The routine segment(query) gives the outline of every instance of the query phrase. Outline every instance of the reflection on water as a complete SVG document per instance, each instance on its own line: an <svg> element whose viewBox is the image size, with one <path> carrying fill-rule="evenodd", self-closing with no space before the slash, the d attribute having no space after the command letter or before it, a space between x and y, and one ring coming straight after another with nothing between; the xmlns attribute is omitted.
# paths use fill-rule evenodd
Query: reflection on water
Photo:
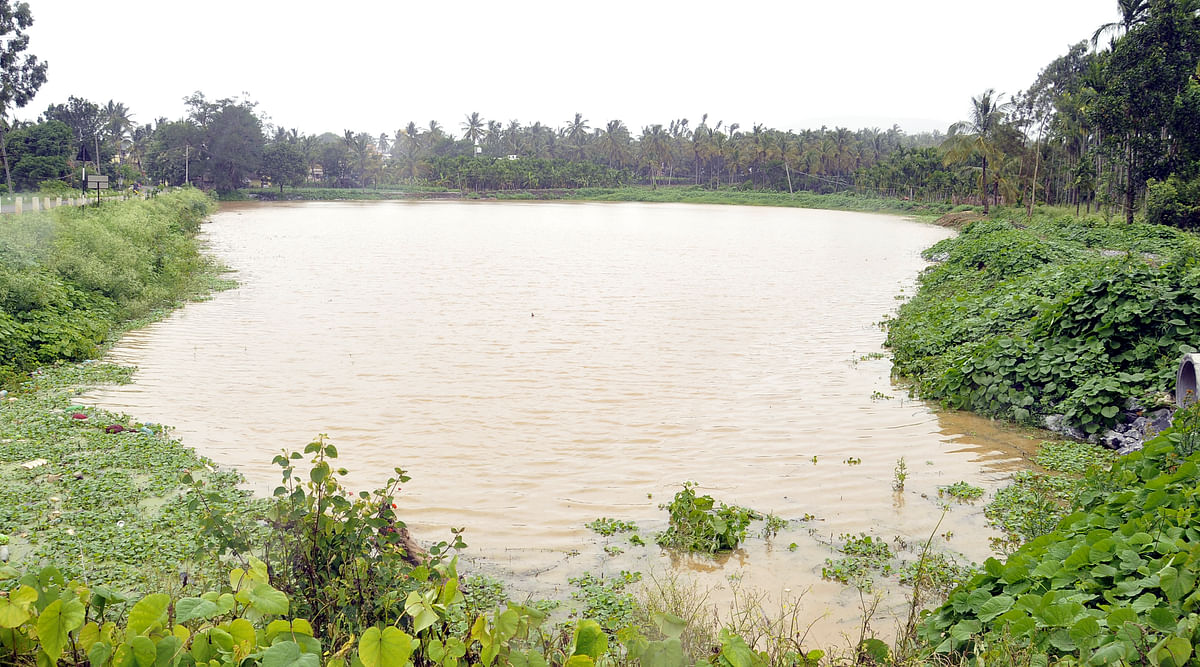
<svg viewBox="0 0 1200 667"><path fill-rule="evenodd" d="M282 447L298 448L321 432L337 444L356 487L380 484L396 465L413 474L402 495L402 513L422 539L440 539L453 527L465 527L473 563L510 575L519 591L560 594L568 576L581 572L680 571L716 587L736 572L744 585L804 595L814 618L830 612L814 633L829 637L853 625L858 597L819 576L841 534L868 532L913 545L928 539L977 561L989 555L980 508L961 504L943 515L937 488L961 480L993 489L1025 462L1031 438L967 415L937 414L890 383L888 361L876 358L884 335L878 325L924 265L918 253L949 232L889 216L808 210L649 204L382 202L227 205L206 228L211 250L236 271L242 285L125 337L112 359L140 366L133 385L94 392L92 402L148 420L174 424L183 440L219 463L239 467L255 490L268 491L277 480L269 459ZM772 540L752 539L738 552L721 560L673 559L651 545L666 516L660 509L684 480L696 480L702 493L789 519L789 526ZM599 538L583 525L602 515L636 521L650 547L632 547L625 537ZM910 473L903 494L892 492L893 468L904 456ZM603 554L605 544L625 550L615 558Z"/></svg>

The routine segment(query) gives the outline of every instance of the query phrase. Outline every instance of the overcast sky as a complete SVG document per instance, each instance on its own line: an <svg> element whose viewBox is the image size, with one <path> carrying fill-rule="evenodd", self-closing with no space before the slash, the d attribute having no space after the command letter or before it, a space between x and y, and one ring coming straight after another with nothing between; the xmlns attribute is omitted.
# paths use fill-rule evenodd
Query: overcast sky
<svg viewBox="0 0 1200 667"><path fill-rule="evenodd" d="M604 2L402 2L395 0L28 0L35 20L29 51L50 63L48 82L18 117L29 120L72 94L101 104L111 99L127 104L140 124L184 115L183 98L198 89L211 99L248 94L276 125L312 133L346 130L393 133L411 120L425 126L432 118L457 135L465 115L476 110L485 118L562 125L578 111L596 127L619 117L637 134L643 125L687 117L694 128L703 114L748 128L755 122L776 128L900 126L909 133L946 127L967 115L971 97L989 87L1010 94L1027 87L1044 65L1118 15L1116 0L936 0L748 1L719 3L612 0Z"/></svg>

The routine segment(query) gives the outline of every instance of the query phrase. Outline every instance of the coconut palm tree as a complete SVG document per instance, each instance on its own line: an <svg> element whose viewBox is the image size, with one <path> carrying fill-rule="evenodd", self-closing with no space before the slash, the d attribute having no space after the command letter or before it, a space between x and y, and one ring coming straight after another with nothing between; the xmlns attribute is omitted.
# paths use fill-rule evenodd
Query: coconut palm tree
<svg viewBox="0 0 1200 667"><path fill-rule="evenodd" d="M972 99L971 119L954 123L949 129L949 134L942 147L946 150L944 161L947 165L955 163L965 162L973 157L980 159L981 171L979 182L981 188L980 193L986 216L989 212L987 193L989 188L988 171L989 161L997 162L1003 157L996 140L1011 103L1000 103L994 89L988 89L979 96Z"/></svg>
<svg viewBox="0 0 1200 667"><path fill-rule="evenodd" d="M1118 0L1118 4L1121 15L1121 20L1104 24L1097 28L1092 38L1093 49L1097 46L1101 36L1107 33L1113 33L1118 37L1130 31L1134 26L1147 20L1150 13L1150 0Z"/></svg>
<svg viewBox="0 0 1200 667"><path fill-rule="evenodd" d="M124 104L111 100L99 110L104 123L102 133L105 141L112 146L117 154L123 156L124 141L130 137L134 125L129 108Z"/></svg>
<svg viewBox="0 0 1200 667"><path fill-rule="evenodd" d="M584 145L587 139L589 129L588 120L582 118L582 114L577 112L572 120L568 121L564 131L565 138L567 138L575 148L578 159L583 159L584 151Z"/></svg>
<svg viewBox="0 0 1200 667"><path fill-rule="evenodd" d="M485 130L485 122L478 112L473 112L466 116L466 120L461 126L464 132L464 139L471 141L473 145L477 145L480 139L484 136Z"/></svg>

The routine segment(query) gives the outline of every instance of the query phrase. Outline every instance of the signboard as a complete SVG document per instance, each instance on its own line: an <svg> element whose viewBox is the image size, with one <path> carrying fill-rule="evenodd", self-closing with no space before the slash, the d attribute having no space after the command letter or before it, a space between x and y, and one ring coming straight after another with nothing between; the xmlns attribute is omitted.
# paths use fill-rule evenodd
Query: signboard
<svg viewBox="0 0 1200 667"><path fill-rule="evenodd" d="M100 191L103 189L109 189L108 175L89 174L87 177L87 188L96 190L96 205L99 206L100 202Z"/></svg>

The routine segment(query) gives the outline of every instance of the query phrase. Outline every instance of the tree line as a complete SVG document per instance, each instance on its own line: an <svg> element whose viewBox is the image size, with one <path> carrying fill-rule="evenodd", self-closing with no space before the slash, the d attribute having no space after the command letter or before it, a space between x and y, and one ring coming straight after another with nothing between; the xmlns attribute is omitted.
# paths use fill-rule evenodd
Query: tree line
<svg viewBox="0 0 1200 667"><path fill-rule="evenodd" d="M1200 0L1117 0L1121 20L1104 26L1044 67L1027 89L1008 96L990 88L971 100L968 118L941 132L908 135L900 129L825 127L795 131L700 117L697 123L683 117L632 129L619 119L594 124L580 112L558 125L485 119L479 112L466 113L457 129L411 121L392 132L343 131L308 134L272 124L250 99L210 99L199 91L186 98L187 116L137 124L126 106L114 100L102 105L74 97L48 107L36 122L4 124L0 141L8 186L28 190L55 179L76 186L87 168L109 174L121 183L192 183L224 192L255 182L282 187L308 184L341 189L419 185L471 190L677 185L783 191L852 192L983 205L1048 203L1123 215L1129 221L1142 207L1156 221L1195 227L1200 212L1200 70ZM0 113L32 96L23 96L0 95ZM34 61L26 83L34 86L45 68Z"/></svg>

